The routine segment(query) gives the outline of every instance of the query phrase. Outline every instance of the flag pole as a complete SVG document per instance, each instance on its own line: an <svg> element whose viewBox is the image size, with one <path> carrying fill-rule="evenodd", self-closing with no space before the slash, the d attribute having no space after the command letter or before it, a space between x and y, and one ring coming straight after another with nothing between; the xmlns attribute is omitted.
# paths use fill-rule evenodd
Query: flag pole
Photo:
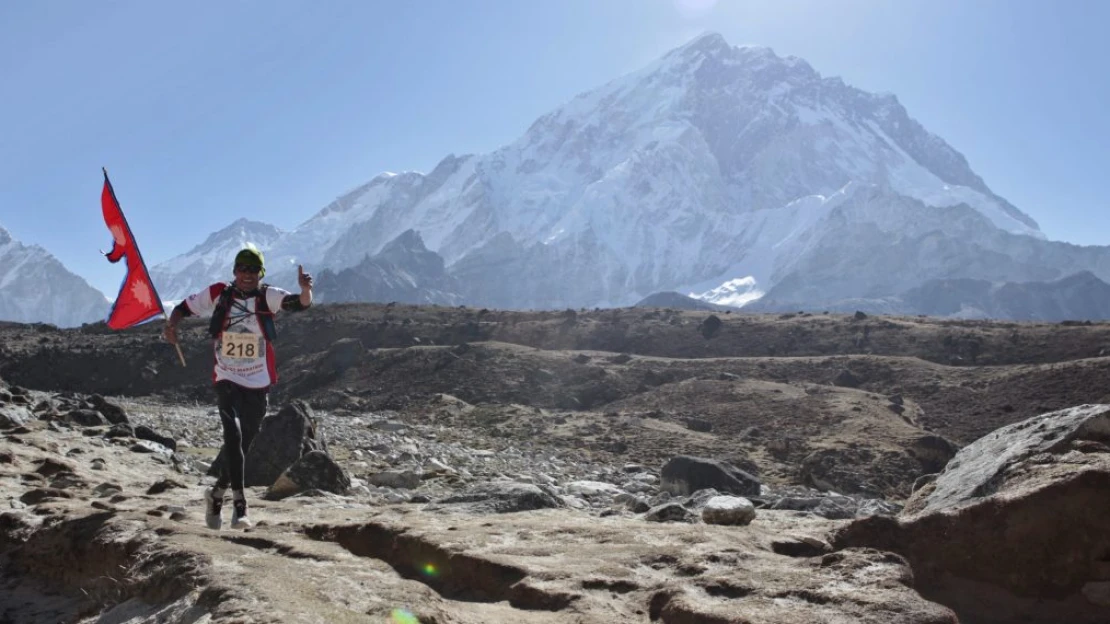
<svg viewBox="0 0 1110 624"><path fill-rule="evenodd" d="M168 324L169 318L155 285L152 279L149 279L150 273L147 267L137 244L132 247L149 280L151 287L154 291L155 299L162 311L162 314ZM127 232L128 239L134 241L134 237L114 190L105 167L102 167L102 169L106 184L116 205L120 207L119 213ZM186 368L186 363L181 349L179 343L173 343L182 366Z"/></svg>

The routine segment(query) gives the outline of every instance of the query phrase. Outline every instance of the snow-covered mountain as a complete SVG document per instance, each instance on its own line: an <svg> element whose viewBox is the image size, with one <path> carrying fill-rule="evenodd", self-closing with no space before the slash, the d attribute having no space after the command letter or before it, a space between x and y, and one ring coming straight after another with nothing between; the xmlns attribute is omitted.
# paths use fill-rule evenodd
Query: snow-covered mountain
<svg viewBox="0 0 1110 624"><path fill-rule="evenodd" d="M579 96L536 121L518 140L487 155L446 156L430 173L382 174L343 196L296 228L265 245L271 282L289 281L297 263L335 272L355 266L409 229L418 232L429 249L442 256L466 303L511 308L550 308L631 305L651 293L674 290L720 303L748 303L762 296L800 310L846 299L896 296L931 280L963 278L997 281L1053 281L1083 270L1110 281L1110 249L1048 242L1032 219L992 192L959 152L915 122L894 96L869 94L834 78L824 78L800 58L776 56L768 47L729 46L721 36L707 33L638 71ZM194 272L172 260L158 276L175 285L164 293L184 294L177 282ZM208 242L191 253L208 256Z"/></svg>
<svg viewBox="0 0 1110 624"><path fill-rule="evenodd" d="M984 280L934 280L906 293L901 297L907 309L922 310L929 315L966 318L1002 318L1022 320L1054 322L1085 319L1110 319L1110 285L1089 272L1084 271L1056 281L995 284Z"/></svg>
<svg viewBox="0 0 1110 624"><path fill-rule="evenodd" d="M898 295L934 280L970 279L985 280L995 284L1054 281L1085 270L1105 281L1110 275L1110 248L1040 240L995 228L983 214L964 204L933 208L916 199L874 186L855 186L844 193L817 226L801 234L797 243L804 252L778 262L771 287L754 309L793 310L819 307L835 309L838 303L848 299L868 300Z"/></svg>
<svg viewBox="0 0 1110 624"><path fill-rule="evenodd" d="M178 301L216 282L233 280L234 256L250 242L263 251L266 257L267 273L265 280L269 282L273 264L267 251L284 233L274 226L259 222L240 219L211 235L202 243L185 253L150 267L150 274L160 297L166 301Z"/></svg>
<svg viewBox="0 0 1110 624"><path fill-rule="evenodd" d="M460 302L458 283L447 274L442 257L426 248L419 234L412 230L408 230L386 245L381 252L373 256L367 255L360 264L335 272L326 269L317 275L319 286L314 290L320 301L327 303L360 302L394 302L416 304L432 304L455 305Z"/></svg>
<svg viewBox="0 0 1110 624"><path fill-rule="evenodd" d="M4 228L0 226L0 320L26 323L41 322L63 327L79 326L84 323L105 320L111 305L103 293L89 285L84 279L70 272L52 255L38 245L25 245L15 239Z"/></svg>
<svg viewBox="0 0 1110 624"><path fill-rule="evenodd" d="M830 312L851 313L857 311L879 314L910 315L915 314L961 319L1006 319L1024 321L1059 322L1070 320L1110 320L1110 285L1087 270L1058 280L1027 282L993 282L981 279L959 278L928 281L899 295L876 298L850 298L828 302L823 308ZM748 308L755 312L789 311L797 307L770 300L762 300Z"/></svg>

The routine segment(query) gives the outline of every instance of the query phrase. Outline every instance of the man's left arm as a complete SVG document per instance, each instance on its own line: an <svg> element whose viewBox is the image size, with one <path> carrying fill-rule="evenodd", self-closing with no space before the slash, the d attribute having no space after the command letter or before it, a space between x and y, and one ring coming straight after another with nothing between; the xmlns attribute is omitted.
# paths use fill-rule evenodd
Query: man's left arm
<svg viewBox="0 0 1110 624"><path fill-rule="evenodd" d="M312 291L313 285L313 279L311 274L305 273L302 265L298 265L298 283L301 289L300 298L300 302L303 308L307 308L311 306L313 297Z"/></svg>
<svg viewBox="0 0 1110 624"><path fill-rule="evenodd" d="M313 299L313 279L311 274L305 273L303 269L303 265L299 265L298 270L298 283L301 288L301 292L299 295L291 294L284 295L281 301L280 309L284 311L298 311L306 309L311 306Z"/></svg>

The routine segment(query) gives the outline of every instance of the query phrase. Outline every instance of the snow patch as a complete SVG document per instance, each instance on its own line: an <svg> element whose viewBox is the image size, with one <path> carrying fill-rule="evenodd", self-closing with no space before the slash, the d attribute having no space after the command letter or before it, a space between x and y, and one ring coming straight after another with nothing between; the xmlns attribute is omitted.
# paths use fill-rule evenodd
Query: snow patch
<svg viewBox="0 0 1110 624"><path fill-rule="evenodd" d="M765 292L757 288L757 283L754 277L746 276L729 280L717 287L701 293L688 293L689 297L717 304L740 308L763 297Z"/></svg>

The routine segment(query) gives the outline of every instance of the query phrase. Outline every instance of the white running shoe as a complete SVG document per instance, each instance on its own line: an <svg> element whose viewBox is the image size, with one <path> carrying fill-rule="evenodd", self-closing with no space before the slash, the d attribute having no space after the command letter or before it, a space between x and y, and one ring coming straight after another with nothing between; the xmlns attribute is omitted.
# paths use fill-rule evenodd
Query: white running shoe
<svg viewBox="0 0 1110 624"><path fill-rule="evenodd" d="M247 505L245 499L237 499L233 501L233 510L231 528L236 529L246 529L252 527L252 522L247 516Z"/></svg>
<svg viewBox="0 0 1110 624"><path fill-rule="evenodd" d="M215 487L205 490L204 494L205 510L205 518L208 528L215 530L221 529L222 525L222 510L223 506L224 490L218 490Z"/></svg>

